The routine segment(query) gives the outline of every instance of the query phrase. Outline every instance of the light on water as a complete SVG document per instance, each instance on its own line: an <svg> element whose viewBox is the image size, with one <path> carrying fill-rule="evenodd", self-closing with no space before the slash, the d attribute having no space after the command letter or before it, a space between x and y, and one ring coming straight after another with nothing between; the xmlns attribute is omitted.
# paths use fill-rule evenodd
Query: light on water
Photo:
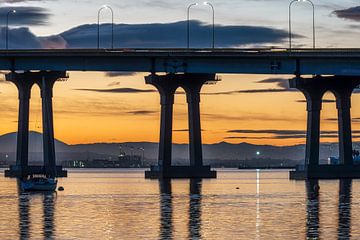
<svg viewBox="0 0 360 240"><path fill-rule="evenodd" d="M18 194L15 180L0 177L0 233L1 239L29 238L34 239L140 239L311 239L346 239L351 236L356 240L360 235L360 194L360 184L359 180L325 181L289 181L287 171L247 171L229 170L219 171L218 179L204 180L169 180L165 181L145 180L141 171L133 171L115 170L103 172L99 171L78 171L69 172L69 177L58 181L65 190L54 193Z"/></svg>

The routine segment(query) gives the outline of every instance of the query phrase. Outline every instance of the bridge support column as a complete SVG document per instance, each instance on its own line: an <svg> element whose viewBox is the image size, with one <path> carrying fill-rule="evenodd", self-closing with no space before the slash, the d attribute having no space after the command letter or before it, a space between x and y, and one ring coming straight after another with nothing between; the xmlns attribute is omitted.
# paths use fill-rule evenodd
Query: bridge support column
<svg viewBox="0 0 360 240"><path fill-rule="evenodd" d="M354 88L348 88L346 89L338 89L334 90L336 98L336 102L338 113L339 145L339 159L341 164L348 165L353 165L352 148L352 143L351 120L351 116L350 112L351 104L351 95Z"/></svg>
<svg viewBox="0 0 360 240"><path fill-rule="evenodd" d="M201 132L200 109L200 92L202 87L206 81L200 79L197 81L186 81L182 82L182 85L185 90L187 99L188 107L188 117L189 133L190 165L197 167L203 167L202 143Z"/></svg>
<svg viewBox="0 0 360 240"><path fill-rule="evenodd" d="M321 178L325 179L344 178L360 178L360 165L353 165L352 150L351 123L350 109L351 103L351 95L354 88L360 84L360 77L336 76L327 77L317 76L312 78L296 78L290 80L290 86L298 89L303 92L306 98L308 114L305 164L305 168L298 167L296 171L290 173L290 179L312 179ZM323 96L326 91L331 91L335 94L338 112L339 134L339 164L335 165L319 165L319 157L320 117L321 105Z"/></svg>
<svg viewBox="0 0 360 240"><path fill-rule="evenodd" d="M200 100L200 91L203 84L208 81L215 81L215 74L169 74L162 76L153 74L145 78L147 84L151 84L157 88L161 97L161 117L160 134L159 153L158 166L152 166L150 171L145 171L145 178L216 178L216 172L211 170L210 166L203 166L200 118L200 110L199 106ZM172 136L172 128L173 110L174 96L177 88L183 87L186 93L189 111L190 160L190 166L171 166Z"/></svg>
<svg viewBox="0 0 360 240"><path fill-rule="evenodd" d="M41 90L42 105L43 139L43 155L45 170L46 175L53 178L56 177L56 166L55 143L54 137L53 118L53 108L52 103L53 91L53 87L55 83L58 79L67 77L65 72L43 72L38 81L38 84Z"/></svg>
<svg viewBox="0 0 360 240"><path fill-rule="evenodd" d="M53 71L49 72L43 71L39 72L11 73L7 75L7 80L15 83L18 88L20 101L19 112L17 150L17 164L14 166L10 166L10 170L5 170L5 176L10 177L20 177L24 178L30 175L37 174L43 174L49 177L67 177L67 172L63 170L61 166L56 166L53 126L52 95L52 89L54 84L58 79L67 77L65 72L59 72ZM41 90L43 119L43 141L44 163L44 167L38 166L28 166L28 142L29 120L29 103L31 88L35 83L38 84Z"/></svg>
<svg viewBox="0 0 360 240"><path fill-rule="evenodd" d="M14 72L6 75L6 80L14 83L18 90L19 103L18 120L17 144L16 157L16 165L13 167L17 168L21 177L25 177L25 170L28 166L28 159L29 137L29 111L30 105L31 89L35 82L33 79L27 79L26 74L19 74Z"/></svg>

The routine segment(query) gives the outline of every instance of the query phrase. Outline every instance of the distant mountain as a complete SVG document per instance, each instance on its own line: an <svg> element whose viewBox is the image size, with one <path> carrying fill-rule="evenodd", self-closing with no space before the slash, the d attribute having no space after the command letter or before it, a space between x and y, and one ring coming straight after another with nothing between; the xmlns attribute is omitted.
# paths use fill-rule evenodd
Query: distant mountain
<svg viewBox="0 0 360 240"><path fill-rule="evenodd" d="M234 144L223 142L213 144L203 144L203 153L205 163L224 162L232 162L237 163L244 160L263 159L303 161L305 153L305 145L286 146L256 145L245 143ZM83 144L69 145L56 139L55 145L58 162L66 160L102 159L115 158L119 155L120 149L128 154L134 154L141 155L144 148L144 155L146 160L152 163L156 162L158 151L158 144L149 142L113 143L105 143ZM17 133L9 133L0 136L0 161L7 156L7 161L15 161L16 151L16 143ZM30 161L38 162L42 161L42 134L37 132L30 132L29 137L29 157ZM187 144L173 144L173 157L175 163L184 164L188 162L189 149ZM338 156L337 144L322 144L320 151L320 159L324 160L331 156ZM354 143L355 148L360 149L360 143ZM259 155L255 154L259 151Z"/></svg>

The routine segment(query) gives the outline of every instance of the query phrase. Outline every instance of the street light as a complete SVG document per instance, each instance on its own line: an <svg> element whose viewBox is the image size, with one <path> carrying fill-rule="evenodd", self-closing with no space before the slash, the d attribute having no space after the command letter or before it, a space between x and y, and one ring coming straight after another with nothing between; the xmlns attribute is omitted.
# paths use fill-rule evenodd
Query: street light
<svg viewBox="0 0 360 240"><path fill-rule="evenodd" d="M113 10L110 6L106 5L103 5L98 11L98 20L97 37L97 47L99 50L100 46L100 15L102 10L107 9L111 11L111 16L112 20L111 25L111 47L113 50L114 46L114 15Z"/></svg>
<svg viewBox="0 0 360 240"><path fill-rule="evenodd" d="M6 23L6 49L8 49L8 42L9 36L8 37L9 26L8 28L9 24L9 15L11 14L15 14L16 12L16 10L11 10L7 12Z"/></svg>
<svg viewBox="0 0 360 240"><path fill-rule="evenodd" d="M189 5L187 9L187 48L190 48L190 8L194 6L196 6L199 4L197 3L193 3Z"/></svg>
<svg viewBox="0 0 360 240"><path fill-rule="evenodd" d="M215 12L214 7L211 3L207 2L205 2L202 4L210 6L212 10L212 48L215 48Z"/></svg>
<svg viewBox="0 0 360 240"><path fill-rule="evenodd" d="M294 0L290 2L289 7L289 48L291 52L292 45L292 41L291 24L291 7L294 2L308 2L312 5L313 13L313 47L315 50L315 7L312 1L310 0Z"/></svg>

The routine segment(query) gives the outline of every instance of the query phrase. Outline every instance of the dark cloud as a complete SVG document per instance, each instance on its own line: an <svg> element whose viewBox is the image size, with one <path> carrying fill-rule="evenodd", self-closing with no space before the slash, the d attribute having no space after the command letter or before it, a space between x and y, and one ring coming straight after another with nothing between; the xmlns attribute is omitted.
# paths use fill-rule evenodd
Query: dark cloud
<svg viewBox="0 0 360 240"><path fill-rule="evenodd" d="M29 28L17 28L15 29L10 29L9 32L9 37L8 35L9 40L8 45L10 49L38 49L42 48L41 42L40 41L34 34L30 32ZM0 32L0 49L5 48L6 42L5 44L5 39L6 29L1 27Z"/></svg>
<svg viewBox="0 0 360 240"><path fill-rule="evenodd" d="M291 89L289 88L288 79L278 78L270 78L262 80L255 82L258 83L269 83L273 84L275 83L278 88L257 89L238 90L222 92L208 93L202 93L202 95L229 95L247 93L273 93L286 92L290 92L299 91L296 89Z"/></svg>
<svg viewBox="0 0 360 240"><path fill-rule="evenodd" d="M158 24L116 24L114 27L114 48L179 48L186 47L186 21ZM10 29L9 34L9 48L13 49L26 48L31 48L35 49L42 48L48 49L77 48L97 48L97 24L79 26L57 35L38 37L33 34L26 28L14 29ZM237 47L252 44L268 44L281 43L287 40L287 31L267 27L249 26L228 26L218 25L216 28L216 47ZM18 25L45 25L48 21L49 15L43 8L29 7L19 7L17 10L17 15L12 17L11 23ZM205 39L211 39L211 32L212 26L203 23L199 21L191 21L191 47L202 48L211 46L210 40ZM105 48L110 47L111 31L111 24L102 24L100 29L101 35L100 47ZM121 73L111 72L108 76L116 77L133 75L135 73ZM5 46L5 29L3 28L0 33L0 46ZM2 12L6 12L9 8L2 8Z"/></svg>
<svg viewBox="0 0 360 240"><path fill-rule="evenodd" d="M128 76L132 76L136 74L135 72L115 72L111 71L113 72L106 72L106 76L111 77L117 77Z"/></svg>
<svg viewBox="0 0 360 240"><path fill-rule="evenodd" d="M119 86L121 83L119 81L115 81L110 83L106 86L110 87Z"/></svg>
<svg viewBox="0 0 360 240"><path fill-rule="evenodd" d="M287 89L252 89L248 90L244 90L230 91L225 92L207 93L202 93L202 95L229 95L245 93L273 93L284 92L288 92L291 90Z"/></svg>
<svg viewBox="0 0 360 240"><path fill-rule="evenodd" d="M96 92L109 93L147 93L158 92L155 90L140 89L130 88L114 88L112 89L75 89L73 90L82 91Z"/></svg>
<svg viewBox="0 0 360 240"><path fill-rule="evenodd" d="M325 103L336 103L336 100L330 99L323 99L322 102ZM295 102L302 103L307 103L307 101L305 100L298 100Z"/></svg>
<svg viewBox="0 0 360 240"><path fill-rule="evenodd" d="M299 139L306 138L306 131L302 130L282 130L267 129L263 130L230 130L226 132L228 133L232 133L232 134L236 133L241 134L254 134L255 136L230 136L225 138L228 139ZM337 138L338 136L338 132L336 131L321 131L320 136L322 138ZM355 130L351 132L354 134L359 134L360 130ZM259 134L267 134L272 136L256 136L257 135L258 135ZM360 135L353 135L355 136L359 136L360 138Z"/></svg>
<svg viewBox="0 0 360 240"><path fill-rule="evenodd" d="M139 115L151 115L159 113L156 111L140 110L138 111L131 111L127 112L128 114Z"/></svg>
<svg viewBox="0 0 360 240"><path fill-rule="evenodd" d="M278 134L287 135L300 134L304 134L307 132L303 130L276 130L268 129L266 130L230 130L226 132L231 133L238 133L255 134Z"/></svg>
<svg viewBox="0 0 360 240"><path fill-rule="evenodd" d="M333 11L333 15L334 14L339 18L356 21L360 21L360 6L355 6L357 7L354 7L346 9Z"/></svg>
<svg viewBox="0 0 360 240"><path fill-rule="evenodd" d="M359 123L360 122L360 118L358 117L356 118L352 118L352 122L357 123ZM337 122L339 120L336 118L328 118L324 120L329 121L333 121Z"/></svg>
<svg viewBox="0 0 360 240"><path fill-rule="evenodd" d="M263 137L244 136L235 136L225 137L225 139L240 139L259 140L267 140L290 139L301 139L306 138L306 135L295 135L291 136L281 136ZM331 138L338 138L338 135L321 135L321 138L327 139ZM353 135L352 137L355 139L359 139L360 137L360 135Z"/></svg>
<svg viewBox="0 0 360 240"><path fill-rule="evenodd" d="M9 26L15 25L20 26L30 26L47 25L49 21L48 21L50 16L49 12L44 8L38 7L27 7L23 6L19 7L15 6L13 7L1 7L0 10L0 16L4 16L2 18L3 20L1 24L4 25L5 23L7 13L12 10L16 10L16 13L9 15Z"/></svg>
<svg viewBox="0 0 360 240"><path fill-rule="evenodd" d="M172 131L174 132L189 132L189 129L176 129L174 130ZM202 129L201 129L202 132L206 130Z"/></svg>
<svg viewBox="0 0 360 240"><path fill-rule="evenodd" d="M114 27L115 37L115 48L177 48L186 46L186 31L187 21L180 21L180 22L157 24L159 23L145 24L116 24ZM232 47L250 44L281 43L287 40L287 31L267 27L249 26L230 26L216 25L216 47ZM95 48L97 44L97 24L90 25L82 25L60 34L67 41L69 48ZM203 23L199 21L191 21L191 47L211 47L211 42L205 39L211 39L212 26ZM101 47L109 47L111 36L111 24L102 24L101 29Z"/></svg>

